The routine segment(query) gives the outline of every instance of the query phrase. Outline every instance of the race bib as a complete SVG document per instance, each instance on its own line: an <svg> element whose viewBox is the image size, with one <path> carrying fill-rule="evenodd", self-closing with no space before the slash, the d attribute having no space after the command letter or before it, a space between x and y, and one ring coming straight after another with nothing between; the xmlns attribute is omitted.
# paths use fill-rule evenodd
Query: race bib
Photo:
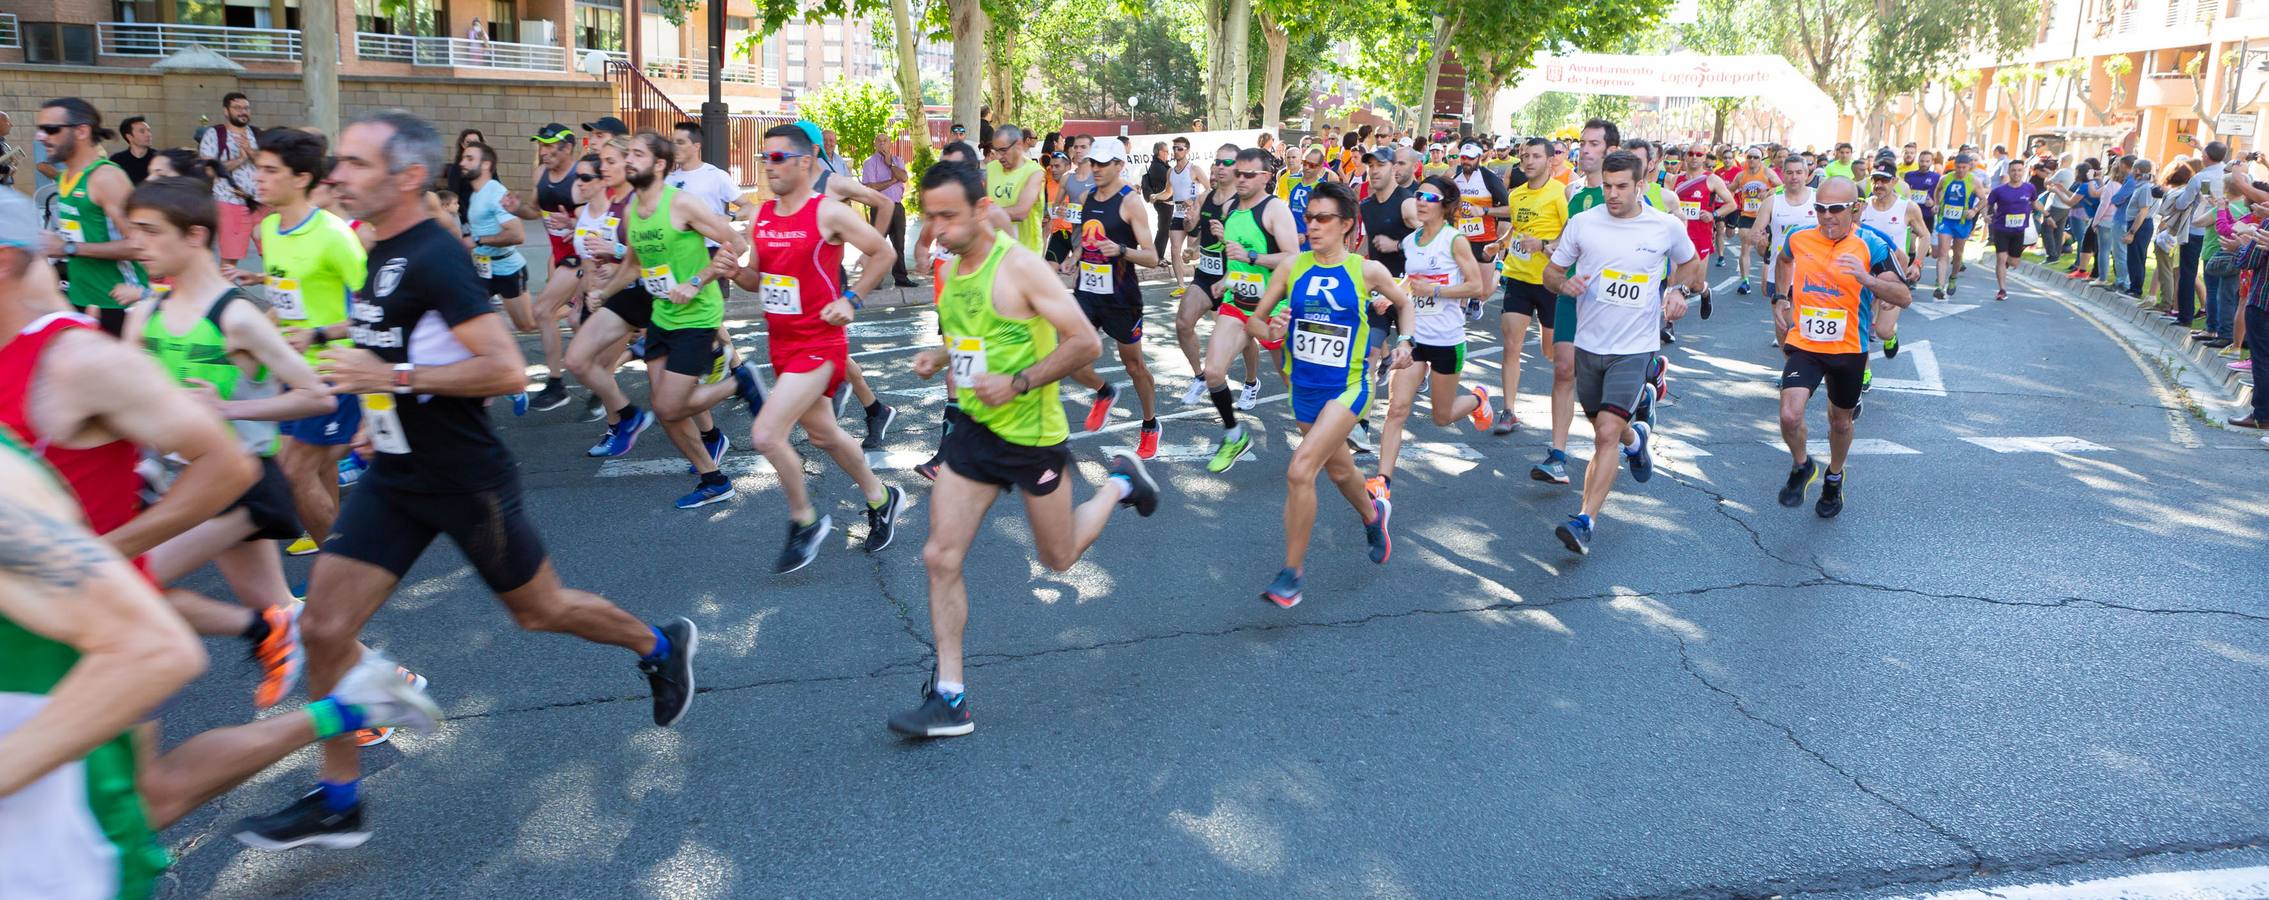
<svg viewBox="0 0 2269 900"><path fill-rule="evenodd" d="M660 300L678 285L669 265L665 263L660 265L640 267L640 285L653 297Z"/></svg>
<svg viewBox="0 0 2269 900"><path fill-rule="evenodd" d="M1758 213L1761 205L1760 198L1753 196L1746 196L1742 202L1742 209L1744 214L1753 216Z"/></svg>
<svg viewBox="0 0 2269 900"><path fill-rule="evenodd" d="M59 218L59 225L65 238L75 243L84 243L84 234L82 224L74 218L66 216Z"/></svg>
<svg viewBox="0 0 2269 900"><path fill-rule="evenodd" d="M1480 218L1459 218L1456 223L1460 234L1470 239L1482 236L1485 232L1484 220Z"/></svg>
<svg viewBox="0 0 2269 900"><path fill-rule="evenodd" d="M406 454L412 451L399 418L395 395L388 393L362 395L361 402L364 421L372 437L374 447L380 452L390 454Z"/></svg>
<svg viewBox="0 0 2269 900"><path fill-rule="evenodd" d="M1232 271L1227 274L1226 279L1230 287L1230 295L1246 299L1257 299L1262 295L1265 285L1265 278L1259 272L1243 271Z"/></svg>
<svg viewBox="0 0 2269 900"><path fill-rule="evenodd" d="M1197 265L1197 271L1201 274L1213 276L1218 276L1223 273L1225 266L1223 257L1216 255L1201 253Z"/></svg>
<svg viewBox="0 0 2269 900"><path fill-rule="evenodd" d="M1700 220L1702 216L1702 204L1698 201L1682 201L1680 207L1683 218L1690 221Z"/></svg>
<svg viewBox="0 0 2269 900"><path fill-rule="evenodd" d="M1798 333L1803 339L1819 343L1833 344L1844 342L1848 320L1847 310L1839 308L1805 307L1799 307Z"/></svg>
<svg viewBox="0 0 2269 900"><path fill-rule="evenodd" d="M1635 309L1644 308L1653 275L1645 272L1626 272L1613 269L1603 269L1598 276L1601 282L1599 301L1615 306Z"/></svg>
<svg viewBox="0 0 2269 900"><path fill-rule="evenodd" d="M1079 268L1079 274L1077 290L1082 293L1099 294L1110 294L1113 290L1113 266L1107 263L1081 262Z"/></svg>
<svg viewBox="0 0 2269 900"><path fill-rule="evenodd" d="M492 261L486 256L476 251L473 257L477 277L485 280L492 277Z"/></svg>
<svg viewBox="0 0 2269 900"><path fill-rule="evenodd" d="M1405 291L1411 298L1414 313L1421 316L1437 312L1444 308L1441 299L1435 295L1439 287L1446 286L1448 281L1446 276L1413 275L1406 277L1404 284Z"/></svg>
<svg viewBox="0 0 2269 900"><path fill-rule="evenodd" d="M2003 230L2022 230L2027 226L2028 214L2012 213L2003 215Z"/></svg>
<svg viewBox="0 0 2269 900"><path fill-rule="evenodd" d="M764 311L769 314L786 315L800 315L804 312L801 300L800 283L796 277L766 273L761 279L759 293Z"/></svg>
<svg viewBox="0 0 2269 900"><path fill-rule="evenodd" d="M1352 329L1348 326L1325 322L1297 320L1292 323L1291 345L1294 358L1300 362L1345 369L1351 357L1351 339Z"/></svg>
<svg viewBox="0 0 2269 900"><path fill-rule="evenodd" d="M296 279L269 276L266 280L266 296L277 316L282 319L298 321L307 319L300 287L300 282Z"/></svg>
<svg viewBox="0 0 2269 900"><path fill-rule="evenodd" d="M952 375L958 385L968 387L975 376L989 373L985 345L982 338L972 337L949 337L947 341Z"/></svg>

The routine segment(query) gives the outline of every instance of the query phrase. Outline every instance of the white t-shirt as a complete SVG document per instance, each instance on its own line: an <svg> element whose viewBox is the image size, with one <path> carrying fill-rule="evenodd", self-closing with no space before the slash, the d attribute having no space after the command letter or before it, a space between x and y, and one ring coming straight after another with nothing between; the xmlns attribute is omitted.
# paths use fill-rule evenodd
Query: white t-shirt
<svg viewBox="0 0 2269 900"><path fill-rule="evenodd" d="M1414 305L1414 338L1419 342L1431 346L1456 346L1465 343L1465 316L1462 302L1454 299L1434 299L1435 285L1446 291L1462 285L1462 271L1457 265L1453 247L1460 236L1454 227L1442 227L1431 243L1420 243L1421 231L1414 231L1404 237L1401 244L1405 259L1405 284Z"/></svg>
<svg viewBox="0 0 2269 900"><path fill-rule="evenodd" d="M713 211L722 214L726 213L730 204L740 200L742 191L727 172L711 164L705 162L698 167L691 169L674 171L665 179L668 185L688 194L702 198L711 204Z"/></svg>
<svg viewBox="0 0 2269 900"><path fill-rule="evenodd" d="M1671 266L1696 259L1696 251L1683 221L1663 211L1643 206L1631 218L1616 218L1604 204L1570 217L1550 261L1589 281L1583 295L1578 298L1578 326L1574 341L1578 348L1594 354L1623 355L1660 351L1661 297Z"/></svg>

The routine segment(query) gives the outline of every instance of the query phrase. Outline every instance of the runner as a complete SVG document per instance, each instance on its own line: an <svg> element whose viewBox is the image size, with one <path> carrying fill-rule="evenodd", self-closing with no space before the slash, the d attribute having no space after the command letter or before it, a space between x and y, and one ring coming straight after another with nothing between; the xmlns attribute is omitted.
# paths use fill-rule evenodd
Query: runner
<svg viewBox="0 0 2269 900"><path fill-rule="evenodd" d="M790 574L812 562L833 526L831 517L820 514L809 497L801 456L787 438L800 423L811 445L828 454L862 491L869 528L863 548L870 554L886 548L892 539L903 492L878 480L858 445L840 428L831 400L845 387L848 365L847 327L864 297L888 275L889 242L849 206L816 193L816 149L804 129L784 124L766 131L763 160L767 186L776 198L760 206L752 235L755 254L733 276L738 287L757 293L764 304L774 381L770 394L752 405L751 441L779 475L789 512L789 534L775 565L775 574ZM839 288L844 244L855 246L866 261L855 288ZM1021 140L1013 125L997 129L996 141ZM738 375L745 397L754 398L754 379ZM1037 244L1036 226L1026 247Z"/></svg>
<svg viewBox="0 0 2269 900"><path fill-rule="evenodd" d="M1526 333L1532 319L1538 327L1540 354L1547 360L1555 358L1557 298L1541 284L1545 258L1561 234L1569 213L1563 186L1551 179L1549 141L1533 137L1521 145L1518 155L1522 183L1509 190L1506 204L1511 212L1510 226L1499 241L1498 266L1503 290L1500 323L1503 351L1501 374L1503 406L1494 411L1492 434L1507 435L1518 427L1517 402Z"/></svg>
<svg viewBox="0 0 2269 900"><path fill-rule="evenodd" d="M68 299L73 307L96 319L105 332L117 336L123 328L126 306L150 281L137 259L135 245L114 222L123 222L125 201L134 186L126 173L102 154L102 143L116 135L102 125L101 113L81 98L67 97L44 101L37 115L38 140L58 168L54 211L58 231L45 237L44 255L63 259ZM116 290L123 286L129 299L121 300Z"/></svg>
<svg viewBox="0 0 2269 900"><path fill-rule="evenodd" d="M548 373L544 388L530 396L530 409L540 411L559 408L570 401L564 376L561 321L583 293L576 288L581 263L573 239L575 203L573 197L575 167L580 155L574 131L559 123L548 123L529 138L539 146L534 188L535 208L526 207L517 193L507 193L501 202L505 211L524 221L541 220L549 240L551 271L533 307ZM573 317L578 323L589 310Z"/></svg>
<svg viewBox="0 0 2269 900"><path fill-rule="evenodd" d="M1938 236L1934 253L1938 264L1938 282L1933 291L1933 299L1943 299L1956 293L1957 268L1963 265L1964 247L1981 212L1986 188L1982 180L1972 171L1973 159L1967 153L1954 156L1952 171L1939 181L1932 191L1933 204L1937 213L1935 231Z"/></svg>
<svg viewBox="0 0 2269 900"><path fill-rule="evenodd" d="M1547 288L1580 298L1579 324L1571 343L1578 375L1577 398L1594 427L1594 452L1587 468L1580 511L1554 531L1570 552L1589 554L1595 521L1617 478L1616 452L1626 459L1637 482L1650 480L1654 465L1647 417L1663 321L1683 317L1687 296L1698 294L1705 271L1680 220L1666 212L1646 207L1640 199L1643 162L1626 150L1607 154L1601 165L1604 206L1571 216L1543 276Z"/></svg>
<svg viewBox="0 0 2269 900"><path fill-rule="evenodd" d="M634 136L624 157L626 180L634 192L620 215L626 251L612 278L591 293L613 298L635 279L652 300L644 346L653 415L698 476L694 489L674 503L678 509L693 509L734 498L736 492L720 467L728 442L711 419L705 428L700 415L736 394L755 409L762 405L752 368L738 361L722 330L724 302L719 283L736 269L733 261L746 252L747 242L708 204L666 183L673 158L668 140L650 131ZM704 239L722 248L712 252Z"/></svg>
<svg viewBox="0 0 2269 900"><path fill-rule="evenodd" d="M630 453L641 434L655 422L654 414L631 403L613 375L627 354L643 357L642 346L626 354L625 341L631 334L652 328L653 299L635 276L624 282L617 278L628 251L627 208L635 194L628 181L628 138L609 136L595 145L596 164L586 159L578 164L578 191L592 184L576 220L577 256L582 263L585 315L566 351L567 364L578 380L600 400L607 425L601 439L585 452L589 458L612 458ZM581 181L583 175L596 173L597 181ZM718 433L717 446L725 446L724 436ZM619 282L621 286L609 294L608 288Z"/></svg>
<svg viewBox="0 0 2269 900"><path fill-rule="evenodd" d="M1040 561L1054 571L1066 571L1100 537L1115 507L1130 506L1147 518L1158 508L1159 490L1141 461L1124 453L1113 454L1104 486L1076 508L1067 484L1075 478L1058 380L1076 368L1090 366L1101 350L1096 331L1043 259L1020 245L988 217L984 175L973 164L940 162L923 174L921 200L927 228L956 256L938 311L945 345L915 356L913 372L926 379L942 371L954 372L964 420L944 438L944 459L931 494L930 533L923 555L929 578L929 611L938 667L923 686L920 706L888 718L890 730L918 738L966 735L974 730L965 694L963 640L969 605L964 563L979 530L1003 487L1020 490Z"/></svg>
<svg viewBox="0 0 2269 900"><path fill-rule="evenodd" d="M1171 205L1171 222L1162 224L1162 239L1155 244L1163 257L1163 264L1171 268L1176 284L1171 296L1184 299L1188 291L1185 282L1189 279L1185 257L1189 248L1188 237L1196 218L1195 209L1197 199L1207 183L1207 172L1190 160L1191 142L1185 137L1176 137L1172 143L1173 162L1168 173L1169 201ZM1194 340L1189 347L1194 357Z"/></svg>
<svg viewBox="0 0 2269 900"><path fill-rule="evenodd" d="M854 398L862 409L866 434L861 443L862 449L879 449L896 415L895 408L883 403L867 383L862 368L852 356L846 366L846 380L852 390L849 395L838 393L833 399L833 411L839 420ZM815 193L845 203L859 203L871 211L893 205L888 198L852 177L835 177L832 150L817 159L820 166L814 189ZM678 125L678 159L698 158L699 128L690 122ZM829 146L833 140L816 124L806 119L792 123L805 133L815 147ZM732 180L721 170L704 162L700 167L716 174L711 178L729 186ZM710 419L705 411L698 422L706 429ZM1033 135L1026 133L1022 145L1033 144ZM846 281L838 264L836 282ZM721 334L721 340L729 340L730 336ZM690 146L686 140L689 133L692 139Z"/></svg>
<svg viewBox="0 0 2269 900"><path fill-rule="evenodd" d="M1553 318L1556 338L1552 349L1553 383L1551 398L1551 438L1546 457L1530 470L1532 480L1554 484L1568 484L1566 446L1576 404L1577 373L1575 343L1567 338L1576 334L1579 321L1579 300L1569 292L1557 290ZM1607 154L1621 143L1619 128L1614 123L1599 117L1587 121L1579 133L1578 159L1583 177L1567 184L1569 219L1603 203L1605 198L1601 167Z"/></svg>
<svg viewBox="0 0 2269 900"><path fill-rule="evenodd" d="M2039 186L2026 179L2025 166L2012 164L2003 167L2002 183L1995 185L1985 197L1981 211L1988 223L1991 242L1995 255L1996 301L2007 300L2006 272L2019 264L2027 244L2026 231L2031 224L2036 200L2040 191Z"/></svg>
<svg viewBox="0 0 2269 900"><path fill-rule="evenodd" d="M1204 376L1205 354L1198 339L1197 325L1219 302L1215 288L1226 274L1224 227L1238 187L1233 174L1238 146L1224 143L1214 154L1211 174L1206 178L1207 189L1199 201L1193 224L1198 259L1191 276L1192 291L1183 294L1176 311L1176 340L1193 373L1189 386L1180 399L1185 406L1206 401L1208 392ZM1245 354L1247 382L1257 382L1258 350L1247 340Z"/></svg>
<svg viewBox="0 0 2269 900"><path fill-rule="evenodd" d="M294 129L277 129L262 135L255 156L255 185L261 205L273 212L256 227L255 238L265 273L223 270L239 284L262 283L268 307L311 372L321 346L346 346L347 291L364 282L366 250L348 222L314 204L311 194L327 174L324 138ZM275 459L291 492L292 505L305 532L286 549L293 556L313 554L336 518L339 497L336 473L361 425L360 404L355 396L336 396L333 411L283 423Z"/></svg>
<svg viewBox="0 0 2269 900"><path fill-rule="evenodd" d="M1787 235L1797 228L1815 223L1816 214L1814 207L1815 192L1811 185L1811 164L1804 156L1792 154L1783 160L1782 176L1784 187L1772 196L1765 212L1751 229L1750 242L1763 249L1766 266L1764 280L1767 297L1777 296L1774 292L1777 248L1785 243ZM1772 336L1773 343L1778 347L1783 328L1774 328Z"/></svg>
<svg viewBox="0 0 2269 900"><path fill-rule="evenodd" d="M930 259L934 296L933 301L942 300L946 279L945 272L955 258L930 230L929 221L925 215L923 228L917 236L913 250L917 257L927 254ZM956 382L949 368L947 372L948 393L942 410L937 449L928 460L915 466L915 472L933 481L943 461L943 440L961 421L965 421L955 396ZM940 162L964 162L983 172L981 157L967 142L957 141L944 147L940 153ZM988 199L974 213L986 217L996 231L1012 231L1014 227L1003 210ZM1076 221L1078 206L1068 205L1072 221Z"/></svg>
<svg viewBox="0 0 2269 900"><path fill-rule="evenodd" d="M1742 170L1732 180L1731 187L1739 202L1739 212L1728 223L1738 232L1739 252L1737 293L1747 295L1751 293L1750 262L1752 250L1766 251L1750 241L1747 235L1767 212L1771 196L1779 180L1778 174L1765 166L1765 154L1760 148L1751 147L1744 152Z"/></svg>
<svg viewBox="0 0 2269 900"><path fill-rule="evenodd" d="M1875 184L1860 212L1859 226L1874 231L1892 246L1892 253L1899 272L1909 285L1920 282L1922 261L1912 254L1912 248L1927 245L1930 239L1929 220L1916 203L1898 190L1895 170L1888 166L1879 166L1870 177ZM1897 322L1903 307L1879 300L1874 306L1875 333L1881 338L1885 358L1895 358L1899 352ZM1863 386L1871 383L1871 369L1863 381Z"/></svg>
<svg viewBox="0 0 2269 900"><path fill-rule="evenodd" d="M1463 214L1460 186L1451 178L1438 175L1421 184L1415 193L1418 227L1400 241L1406 270L1403 286L1411 301L1415 343L1409 343L1412 365L1396 369L1390 379L1389 406L1379 444L1377 471L1365 484L1372 496L1391 500L1391 482L1412 404L1428 369L1432 415L1435 425L1447 427L1461 418L1470 418L1477 430L1488 431L1493 419L1486 387L1461 388L1459 381L1465 365L1465 323L1458 300L1487 295L1490 285L1466 235L1449 224L1453 213Z"/></svg>
<svg viewBox="0 0 2269 900"><path fill-rule="evenodd" d="M1276 186L1276 195L1285 202L1292 215L1294 226L1305 242L1307 231L1305 213L1308 199L1317 184L1336 180L1336 176L1324 165L1323 153L1320 148L1310 148L1300 159L1299 170L1281 173ZM1302 249L1307 249L1303 242Z"/></svg>
<svg viewBox="0 0 2269 900"><path fill-rule="evenodd" d="M1237 152L1230 174L1238 192L1221 229L1227 273L1214 290L1219 300L1203 373L1211 400L1224 428L1223 440L1208 464L1209 472L1226 472L1251 446L1251 438L1235 413L1240 409L1251 409L1257 400L1260 377L1247 358L1247 380L1242 393L1255 401L1233 400L1226 381L1227 367L1240 353L1250 352L1254 340L1249 320L1257 317L1269 273L1295 257L1300 238L1287 204L1279 202L1267 191L1270 179L1265 150L1250 148ZM1265 338L1259 344L1276 354L1281 369L1281 344Z"/></svg>
<svg viewBox="0 0 2269 900"><path fill-rule="evenodd" d="M1017 241L1037 253L1043 251L1042 236L1045 214L1039 205L1043 195L1038 177L1043 174L1043 166L1025 158L1022 149L1023 131L1013 124L997 128L986 147L995 157L984 165L988 187L995 206L1004 210L1014 225L1013 232ZM1071 202L1079 202L1088 192L1070 194Z"/></svg>
<svg viewBox="0 0 2269 900"><path fill-rule="evenodd" d="M1156 416L1155 380L1142 353L1143 305L1135 267L1160 264L1148 219L1151 210L1136 190L1122 180L1127 156L1119 139L1107 137L1093 142L1088 156L1096 174L1096 189L1083 200L1080 245L1060 267L1061 274L1076 275L1075 297L1091 322L1117 344L1118 356L1136 392L1142 411L1137 456L1144 460L1155 457L1162 430ZM1095 392L1084 430L1094 433L1106 426L1119 392L1118 386L1100 377L1091 365L1072 371L1072 379Z"/></svg>
<svg viewBox="0 0 2269 900"><path fill-rule="evenodd" d="M1808 455L1805 409L1824 380L1827 386L1830 460L1815 511L1822 519L1837 516L1843 507L1844 465L1860 410L1861 378L1868 359L1867 336L1877 302L1905 308L1911 301L1911 287L1894 263L1892 244L1870 229L1857 228L1859 202L1850 181L1836 177L1825 182L1819 192L1817 226L1800 226L1785 239L1777 257L1778 284L1787 285L1774 298L1775 327L1787 329L1783 346L1787 359L1781 381L1780 430L1793 459L1792 470L1777 499L1783 507L1799 507L1811 482L1820 477L1819 465Z"/></svg>
<svg viewBox="0 0 2269 900"><path fill-rule="evenodd" d="M526 262L517 248L525 241L524 228L519 219L504 207L511 194L495 176L498 158L494 149L483 143L468 143L460 153L458 165L466 174L475 192L464 200L466 239L470 246L475 276L485 284L492 301L500 301L516 333L526 334L538 325L527 292ZM524 414L529 405L525 390L510 392L516 415Z"/></svg>
<svg viewBox="0 0 2269 900"><path fill-rule="evenodd" d="M1688 234L1698 254L1706 260L1714 254L1716 224L1739 207L1728 185L1709 169L1705 148L1697 143L1684 149L1681 154L1686 162L1682 169L1684 173L1672 182L1672 195L1678 203L1678 215L1687 222ZM1699 316L1706 321L1712 314L1713 291L1705 278L1699 297Z"/></svg>
<svg viewBox="0 0 2269 900"><path fill-rule="evenodd" d="M1483 151L1477 143L1467 143L1462 146L1453 179L1460 201L1454 217L1454 224L1459 234L1467 239L1469 248L1476 252L1480 262L1487 263L1496 260L1493 247L1499 234L1499 221L1511 214L1507 204L1508 191L1503 178L1496 172L1481 166ZM1467 306L1477 310L1485 301L1487 291L1485 286Z"/></svg>
<svg viewBox="0 0 2269 900"><path fill-rule="evenodd" d="M524 385L524 361L457 240L426 214L421 193L441 164L441 138L426 121L396 110L360 118L341 133L335 179L342 202L378 232L371 275L352 307L354 348L326 348L319 371L338 393L364 394L365 428L378 456L342 507L339 524L315 564L303 627L308 653L307 683L313 696L356 683L357 658L368 659L354 638L436 536L447 534L523 629L562 632L633 651L652 691L656 725L671 726L685 713L694 695L695 626L683 617L653 628L598 596L562 586L522 505L516 463L489 424L482 401ZM360 761L352 742L335 739L325 742L319 787L273 814L244 821L237 838L255 847L354 846L367 839L359 793Z"/></svg>
<svg viewBox="0 0 2269 900"><path fill-rule="evenodd" d="M1417 157L1414 152L1383 146L1373 155L1369 170L1378 172L1375 178L1366 177L1366 190L1375 182L1379 190L1360 192L1356 255L1382 262L1394 278L1401 279L1406 271L1402 240L1417 227L1416 185L1411 179ZM1371 339L1366 354L1366 372L1373 372L1374 390L1385 391L1388 387L1387 370L1380 364L1389 350L1387 339L1396 325L1391 311L1372 311L1367 308ZM1348 440L1357 454L1370 454L1379 444L1368 410L1358 421Z"/></svg>
<svg viewBox="0 0 2269 900"><path fill-rule="evenodd" d="M1370 376L1358 349L1368 346L1369 321L1364 309L1383 302L1395 308L1401 337L1391 354L1391 368L1409 367L1415 320L1411 298L1378 261L1351 256L1345 239L1356 223L1356 200L1343 183L1324 182L1313 187L1306 217L1316 249L1295 253L1275 266L1260 301L1271 317L1251 316L1244 321L1249 334L1266 341L1290 341L1286 367L1294 419L1305 436L1288 462L1284 512L1285 564L1261 597L1287 610L1303 600L1304 565L1316 513L1315 476L1324 472L1361 517L1372 563L1383 564L1391 557L1390 500L1370 495L1345 439L1371 401ZM1241 157L1240 170L1250 165Z"/></svg>

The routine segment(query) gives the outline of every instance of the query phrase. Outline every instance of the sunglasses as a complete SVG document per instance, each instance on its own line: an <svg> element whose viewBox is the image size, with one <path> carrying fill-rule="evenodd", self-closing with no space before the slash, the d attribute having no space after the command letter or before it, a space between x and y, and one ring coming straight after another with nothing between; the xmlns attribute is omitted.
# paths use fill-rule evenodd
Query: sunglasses
<svg viewBox="0 0 2269 900"><path fill-rule="evenodd" d="M82 123L68 123L64 124L40 124L35 126L38 131L42 134L53 136L60 133L68 128L77 127Z"/></svg>
<svg viewBox="0 0 2269 900"><path fill-rule="evenodd" d="M1237 178L1241 179L1265 176L1267 172L1257 171L1233 171L1233 175Z"/></svg>
<svg viewBox="0 0 2269 900"><path fill-rule="evenodd" d="M1814 206L1816 214L1822 215L1843 213L1857 206L1856 203L1847 202L1830 204L1817 202Z"/></svg>
<svg viewBox="0 0 2269 900"><path fill-rule="evenodd" d="M1233 167L1235 160L1234 158L1221 158L1214 161L1214 165L1221 167Z"/></svg>
<svg viewBox="0 0 2269 900"><path fill-rule="evenodd" d="M792 159L809 157L813 154L784 151L772 151L759 154L759 158L767 163L776 165L783 164Z"/></svg>
<svg viewBox="0 0 2269 900"><path fill-rule="evenodd" d="M1305 218L1309 223L1322 222L1343 221L1348 219L1348 217L1334 213L1328 213L1310 212L1305 214Z"/></svg>
<svg viewBox="0 0 2269 900"><path fill-rule="evenodd" d="M1415 195L1419 201L1431 203L1440 203L1444 202L1444 196L1438 192L1430 191L1418 191Z"/></svg>
<svg viewBox="0 0 2269 900"><path fill-rule="evenodd" d="M598 180L600 176L595 174L582 173L578 173L575 178L580 182L588 182Z"/></svg>

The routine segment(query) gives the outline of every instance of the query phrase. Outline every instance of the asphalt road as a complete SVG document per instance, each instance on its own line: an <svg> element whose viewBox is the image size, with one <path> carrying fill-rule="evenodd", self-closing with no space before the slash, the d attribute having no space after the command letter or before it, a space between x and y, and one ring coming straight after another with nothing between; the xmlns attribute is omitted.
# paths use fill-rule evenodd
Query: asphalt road
<svg viewBox="0 0 2269 900"><path fill-rule="evenodd" d="M901 417L880 463L914 502L896 545L870 558L849 481L806 447L816 495L849 531L802 573L769 575L786 517L773 477L746 448L746 412L723 410L740 499L690 513L669 506L691 483L658 431L621 462L583 458L598 429L565 410L499 419L560 572L649 619L687 614L703 628L699 701L677 730L652 729L642 681L623 652L518 632L451 547L436 546L365 635L430 678L450 722L371 752L364 791L376 838L356 851L253 852L228 837L237 818L279 807L313 781L314 753L303 752L166 833L179 858L167 896L727 897L908 895L1891 896L2037 880L2269 862L2269 596L2269 520L2258 440L2199 420L2108 333L2026 285L1996 304L1988 272L1906 320L1903 355L1879 362L1859 433L1877 452L1853 456L1841 519L1775 505L1784 471L1764 303L1723 291L1714 319L1681 323L1661 478L1617 485L1590 558L1572 557L1551 535L1577 496L1526 477L1543 448L1549 370L1528 346L1519 432L1499 438L1416 418L1395 494L1395 557L1370 565L1355 516L1325 494L1302 606L1285 612L1256 599L1279 565L1287 413L1272 379L1258 416L1268 436L1258 457L1216 477L1196 458L1158 464L1168 498L1153 519L1122 511L1083 562L1059 575L1038 566L1018 504L998 504L970 559L973 736L923 745L896 740L882 720L913 703L928 666L924 482L906 467L929 455L941 396L906 367L935 320L918 308L863 320L853 348ZM1185 382L1163 287L1154 286L1149 355L1161 372L1168 456L1211 449L1210 411L1175 403ZM243 720L255 671L218 643L215 668L171 713L172 735ZM1107 447L1132 445L1131 402L1110 432L1075 439L1088 496ZM1498 357L1484 356L1467 376L1496 390Z"/></svg>

